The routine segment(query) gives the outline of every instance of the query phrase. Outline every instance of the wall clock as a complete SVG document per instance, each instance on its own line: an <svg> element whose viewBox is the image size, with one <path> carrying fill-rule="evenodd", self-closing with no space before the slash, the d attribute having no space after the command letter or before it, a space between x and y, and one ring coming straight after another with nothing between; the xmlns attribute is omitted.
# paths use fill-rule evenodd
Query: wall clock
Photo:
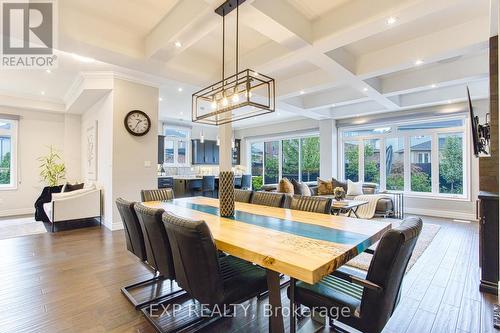
<svg viewBox="0 0 500 333"><path fill-rule="evenodd" d="M125 116L124 123L125 127L129 133L135 136L142 136L148 133L151 127L151 121L148 115L142 111L138 110L132 110Z"/></svg>

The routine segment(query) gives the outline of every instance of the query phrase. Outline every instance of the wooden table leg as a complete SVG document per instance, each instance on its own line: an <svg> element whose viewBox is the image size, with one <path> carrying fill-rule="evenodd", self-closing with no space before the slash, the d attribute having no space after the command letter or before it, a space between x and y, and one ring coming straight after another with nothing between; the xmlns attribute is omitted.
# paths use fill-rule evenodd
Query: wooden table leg
<svg viewBox="0 0 500 333"><path fill-rule="evenodd" d="M284 325L282 313L281 293L280 284L280 280L279 273L268 269L266 269L267 275L267 283L269 291L269 302L271 315L269 319L269 332L276 333L284 333Z"/></svg>

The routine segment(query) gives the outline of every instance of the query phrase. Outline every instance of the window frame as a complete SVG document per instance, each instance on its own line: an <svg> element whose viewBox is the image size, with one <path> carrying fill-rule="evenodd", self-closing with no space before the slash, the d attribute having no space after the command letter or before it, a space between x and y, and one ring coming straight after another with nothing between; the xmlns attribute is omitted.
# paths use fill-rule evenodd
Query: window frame
<svg viewBox="0 0 500 333"><path fill-rule="evenodd" d="M11 140L11 153L10 180L11 180L10 184L0 184L0 191L17 190L18 186L18 129L19 121L11 119L5 119L1 118L0 121L11 124L11 129L0 129L0 136L9 136Z"/></svg>
<svg viewBox="0 0 500 333"><path fill-rule="evenodd" d="M396 192L402 192L409 197L431 198L464 201L470 201L471 195L471 150L466 148L470 145L470 140L469 120L466 114L461 115L420 118L416 120L395 122L391 123L392 130L388 133L374 134L359 136L344 136L344 132L367 129L378 127L377 124L362 127L358 126L347 126L338 129L338 167L340 178L345 180L344 156L344 141L357 141L359 152L359 181L364 182L364 140L379 138L381 147L380 162L380 191L386 191L386 140L390 138L402 138L404 141L404 191L393 191ZM439 135L449 133L462 133L464 138L463 143L464 152L463 157L463 194L457 194L439 193L439 144L438 146ZM411 191L411 155L410 138L413 136L430 136L432 140L432 146L430 154L430 159L432 171L432 191L427 193ZM398 130L398 126L431 122L447 121L448 120L463 120L463 125L454 127L444 128L409 130Z"/></svg>
<svg viewBox="0 0 500 333"><path fill-rule="evenodd" d="M172 141L174 144L174 163L167 163L165 148L163 152L164 158L164 166L169 167L186 167L191 166L191 129L187 127L168 125L164 123L162 130L162 134L164 137L164 143L166 147L166 141ZM186 146L186 152L185 163L179 163L179 142L185 142ZM188 136L184 137L168 136L166 134L167 128L173 129L186 132Z"/></svg>
<svg viewBox="0 0 500 333"><path fill-rule="evenodd" d="M302 139L307 138L316 137L320 138L319 131L314 131L312 132L308 132L297 134L293 134L276 136L260 137L256 138L248 139L246 143L246 148L247 162L246 164L247 170L251 170L251 145L257 143L261 143L277 141L279 142L278 161L278 180L282 179L283 149L282 141L295 139L299 140L299 181L302 181L302 163L301 159L302 155ZM263 185L275 185L275 183L269 184L265 182L265 177L264 177L266 169L265 164L265 157L263 160ZM263 157L264 157L265 153L265 144L264 146Z"/></svg>

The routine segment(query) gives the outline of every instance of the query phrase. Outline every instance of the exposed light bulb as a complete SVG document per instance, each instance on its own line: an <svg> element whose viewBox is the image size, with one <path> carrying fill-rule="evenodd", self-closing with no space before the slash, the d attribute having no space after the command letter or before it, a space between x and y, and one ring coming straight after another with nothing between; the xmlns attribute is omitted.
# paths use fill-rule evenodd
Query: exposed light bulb
<svg viewBox="0 0 500 333"><path fill-rule="evenodd" d="M424 62L423 60L419 59L415 61L415 65L418 66L422 65Z"/></svg>
<svg viewBox="0 0 500 333"><path fill-rule="evenodd" d="M211 102L211 106L212 110L215 110L217 107L217 103L215 100Z"/></svg>
<svg viewBox="0 0 500 333"><path fill-rule="evenodd" d="M222 104L224 107L228 106L228 100L225 96L222 100Z"/></svg>
<svg viewBox="0 0 500 333"><path fill-rule="evenodd" d="M175 45L176 48L181 48L182 47L182 43L180 41L176 41L174 45Z"/></svg>
<svg viewBox="0 0 500 333"><path fill-rule="evenodd" d="M200 138L200 142L203 143L204 143L204 136L203 131L201 131Z"/></svg>
<svg viewBox="0 0 500 333"><path fill-rule="evenodd" d="M238 103L239 101L239 95L240 94L236 93L232 96L232 102L234 103Z"/></svg>
<svg viewBox="0 0 500 333"><path fill-rule="evenodd" d="M396 23L397 22L397 18L395 17L389 17L386 22L388 26L389 25L392 25Z"/></svg>

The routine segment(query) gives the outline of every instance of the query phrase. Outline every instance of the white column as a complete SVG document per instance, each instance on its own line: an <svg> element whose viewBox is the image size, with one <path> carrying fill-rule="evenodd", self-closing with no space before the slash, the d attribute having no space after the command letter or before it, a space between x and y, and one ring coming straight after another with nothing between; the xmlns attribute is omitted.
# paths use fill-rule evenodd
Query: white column
<svg viewBox="0 0 500 333"><path fill-rule="evenodd" d="M320 178L325 180L333 177L337 178L337 136L338 130L337 132L336 121L331 119L326 120L322 120L319 122L320 138Z"/></svg>
<svg viewBox="0 0 500 333"><path fill-rule="evenodd" d="M227 123L229 124L220 125L219 128L220 145L219 150L219 171L231 171L232 165L232 141L233 137L232 128L232 123Z"/></svg>

